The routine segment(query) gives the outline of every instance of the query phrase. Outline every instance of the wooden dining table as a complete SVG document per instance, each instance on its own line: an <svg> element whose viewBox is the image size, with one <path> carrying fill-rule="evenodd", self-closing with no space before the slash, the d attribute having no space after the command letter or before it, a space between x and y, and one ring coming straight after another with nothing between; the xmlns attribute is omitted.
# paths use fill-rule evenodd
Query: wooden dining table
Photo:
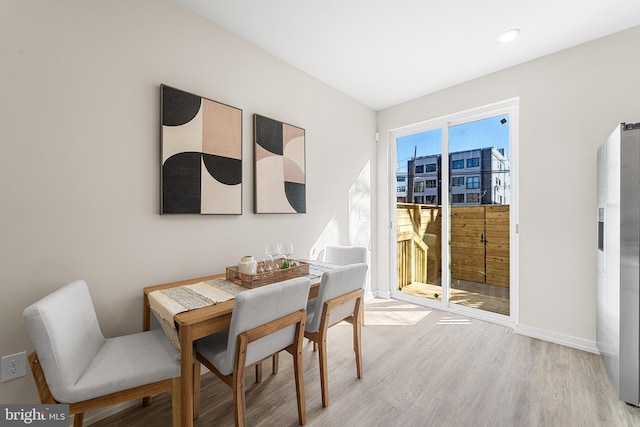
<svg viewBox="0 0 640 427"><path fill-rule="evenodd" d="M193 425L193 401L194 397L193 382L194 341L229 327L235 299L231 299L212 305L183 312L173 315L180 343L181 363L180 413L181 417L181 426L188 427ZM144 305L143 310L143 330L148 331L151 327L151 311L148 296L150 292L217 279L225 278L225 274L214 275L196 278L147 287L143 288ZM315 298L318 294L321 277L309 277L312 281L308 298Z"/></svg>

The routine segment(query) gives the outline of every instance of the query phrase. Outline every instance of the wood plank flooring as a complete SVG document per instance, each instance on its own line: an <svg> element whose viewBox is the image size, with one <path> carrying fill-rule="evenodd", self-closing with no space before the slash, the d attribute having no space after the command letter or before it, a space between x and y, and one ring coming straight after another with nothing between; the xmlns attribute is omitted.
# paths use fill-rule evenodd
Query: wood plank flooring
<svg viewBox="0 0 640 427"><path fill-rule="evenodd" d="M462 316L392 300L374 300L366 303L363 336L364 377L357 380L350 325L340 324L330 329L328 344L329 386L330 406L323 409L321 402L317 355L309 342L304 345L304 366L308 426L443 426L486 427L556 426L613 427L640 426L640 409L625 404L617 399L600 359L597 355L515 334L511 329ZM296 402L291 357L284 351L280 357L280 369L277 375L270 375L270 366L265 366L263 383L255 384L252 369L247 374L247 424L251 426L297 426ZM209 372L202 377L202 413L195 426L234 426L231 390ZM131 426L150 427L171 425L170 395L160 395L149 408L133 407L98 422L94 426Z"/></svg>

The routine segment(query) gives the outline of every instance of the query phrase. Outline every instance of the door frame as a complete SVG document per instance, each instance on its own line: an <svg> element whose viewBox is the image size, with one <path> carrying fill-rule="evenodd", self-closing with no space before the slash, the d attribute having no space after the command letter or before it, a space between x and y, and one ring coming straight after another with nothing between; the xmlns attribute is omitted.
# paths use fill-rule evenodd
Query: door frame
<svg viewBox="0 0 640 427"><path fill-rule="evenodd" d="M519 318L519 188L519 97L506 100L396 128L389 131L389 148L388 152L390 179L388 199L389 217L389 290L392 298L403 300L417 304L513 327L518 324ZM442 290L443 296L441 301L401 294L397 289L396 194L396 138L440 128L442 133L441 149L443 165L448 165L449 154L448 143L448 131L449 127L504 114L509 114L510 190L510 221L509 225L510 247L510 315L508 316L462 306L449 302L449 293L450 275L449 262L450 258L448 240L450 233L450 206L448 201L442 204L442 237L443 246L441 250ZM449 167L442 167L442 195L449 193Z"/></svg>

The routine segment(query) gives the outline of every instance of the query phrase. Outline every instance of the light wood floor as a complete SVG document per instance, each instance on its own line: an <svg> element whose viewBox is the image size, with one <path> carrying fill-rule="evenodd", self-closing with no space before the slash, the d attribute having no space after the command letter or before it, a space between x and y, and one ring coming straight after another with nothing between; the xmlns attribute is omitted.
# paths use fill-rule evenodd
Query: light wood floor
<svg viewBox="0 0 640 427"><path fill-rule="evenodd" d="M374 300L366 303L363 343L364 378L357 380L349 325L338 325L330 329L328 348L330 406L323 409L321 403L317 356L311 344L305 343L304 362L307 414L307 426L412 426L571 427L575 426L614 427L640 426L640 409L625 404L616 398L599 356L516 334L510 328L393 300ZM280 355L280 372L273 377L266 365L262 384L255 384L251 369L247 377L247 420L249 426L297 426L296 403L291 358L286 352ZM202 379L202 414L194 426L233 426L231 390L209 372ZM133 407L99 422L94 426L130 426L151 427L172 425L169 395L161 395L147 408Z"/></svg>

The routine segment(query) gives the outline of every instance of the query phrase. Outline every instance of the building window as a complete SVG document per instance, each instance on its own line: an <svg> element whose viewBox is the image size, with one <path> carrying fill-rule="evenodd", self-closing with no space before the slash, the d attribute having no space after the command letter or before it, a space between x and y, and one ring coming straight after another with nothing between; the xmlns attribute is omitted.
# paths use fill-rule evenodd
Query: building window
<svg viewBox="0 0 640 427"><path fill-rule="evenodd" d="M415 169L415 173L424 173L424 165L416 165Z"/></svg>
<svg viewBox="0 0 640 427"><path fill-rule="evenodd" d="M460 169L464 168L464 160L456 160L452 161L452 169Z"/></svg>
<svg viewBox="0 0 640 427"><path fill-rule="evenodd" d="M467 179L467 183L466 188L469 189L473 189L480 188L479 177L477 176L473 177L468 177Z"/></svg>
<svg viewBox="0 0 640 427"><path fill-rule="evenodd" d="M464 194L452 194L452 203L464 203Z"/></svg>
<svg viewBox="0 0 640 427"><path fill-rule="evenodd" d="M430 163L432 164L426 164L425 167L425 172L435 172L437 169L437 165L434 163Z"/></svg>
<svg viewBox="0 0 640 427"><path fill-rule="evenodd" d="M406 182L406 176L397 176L397 182Z"/></svg>
<svg viewBox="0 0 640 427"><path fill-rule="evenodd" d="M419 181L414 183L414 192L418 193L420 192L424 192L425 184L425 182L423 181Z"/></svg>
<svg viewBox="0 0 640 427"><path fill-rule="evenodd" d="M453 177L452 180L452 186L463 186L464 184L464 177Z"/></svg>
<svg viewBox="0 0 640 427"><path fill-rule="evenodd" d="M475 158L471 158L467 159L466 163L466 167L469 168L474 167L478 167L479 165L479 158L477 157Z"/></svg>
<svg viewBox="0 0 640 427"><path fill-rule="evenodd" d="M469 193L466 195L466 199L467 203L475 203L479 202L479 193Z"/></svg>
<svg viewBox="0 0 640 427"><path fill-rule="evenodd" d="M436 181L435 179L433 180L426 180L425 182L426 184L426 188L436 188Z"/></svg>
<svg viewBox="0 0 640 427"><path fill-rule="evenodd" d="M425 196L425 203L428 204L435 204L436 202L436 196L434 195L427 195L429 196Z"/></svg>
<svg viewBox="0 0 640 427"><path fill-rule="evenodd" d="M406 192L406 186L404 185L397 187L397 191L398 193L402 193Z"/></svg>

